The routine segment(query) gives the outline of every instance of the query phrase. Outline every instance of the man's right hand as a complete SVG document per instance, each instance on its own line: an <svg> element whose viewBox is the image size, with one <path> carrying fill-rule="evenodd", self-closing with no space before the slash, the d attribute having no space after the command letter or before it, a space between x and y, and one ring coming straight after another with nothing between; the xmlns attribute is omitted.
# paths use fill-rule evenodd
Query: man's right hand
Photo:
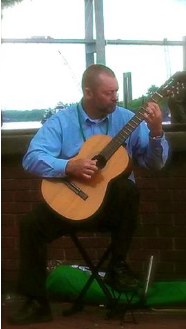
<svg viewBox="0 0 186 329"><path fill-rule="evenodd" d="M79 178L83 178L88 180L91 179L98 169L97 165L96 167L97 160L85 159L79 159L73 160L73 159L68 161L65 172L67 176L73 176Z"/></svg>

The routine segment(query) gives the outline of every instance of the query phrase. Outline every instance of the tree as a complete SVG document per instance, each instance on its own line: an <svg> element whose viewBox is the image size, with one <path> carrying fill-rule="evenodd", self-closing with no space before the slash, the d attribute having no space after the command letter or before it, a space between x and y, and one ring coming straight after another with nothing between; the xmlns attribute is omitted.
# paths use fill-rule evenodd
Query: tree
<svg viewBox="0 0 186 329"><path fill-rule="evenodd" d="M158 87L154 85L150 85L152 86L147 90L146 96L147 94L147 98L150 98L158 89Z"/></svg>
<svg viewBox="0 0 186 329"><path fill-rule="evenodd" d="M135 112L139 110L141 106L143 106L144 103L151 98L154 93L160 88L154 85L150 85L152 86L147 90L146 94L136 99L131 100L128 104L127 108L135 113ZM163 116L163 120L166 121L168 120L169 110L167 104L167 99L162 99L159 104L162 111ZM123 103L121 102L119 102L118 106L123 106Z"/></svg>
<svg viewBox="0 0 186 329"><path fill-rule="evenodd" d="M1 0L1 5L2 9L8 7L16 5L15 4L20 2L24 0Z"/></svg>

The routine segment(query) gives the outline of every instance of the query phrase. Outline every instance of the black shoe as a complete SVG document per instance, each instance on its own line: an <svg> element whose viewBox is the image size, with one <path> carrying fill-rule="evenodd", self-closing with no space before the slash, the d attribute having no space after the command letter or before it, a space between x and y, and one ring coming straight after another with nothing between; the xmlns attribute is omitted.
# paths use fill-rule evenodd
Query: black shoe
<svg viewBox="0 0 186 329"><path fill-rule="evenodd" d="M113 266L111 267L113 268L108 269L104 278L104 282L111 287L116 290L121 292L122 291L130 291L134 290L138 287L139 283L139 281L132 273L125 261L119 261L118 263Z"/></svg>
<svg viewBox="0 0 186 329"><path fill-rule="evenodd" d="M25 325L35 323L47 322L52 321L53 318L52 318L50 306L48 304L42 305L36 300L32 299L28 299L20 310L10 316L9 315L8 321L10 324L19 325Z"/></svg>

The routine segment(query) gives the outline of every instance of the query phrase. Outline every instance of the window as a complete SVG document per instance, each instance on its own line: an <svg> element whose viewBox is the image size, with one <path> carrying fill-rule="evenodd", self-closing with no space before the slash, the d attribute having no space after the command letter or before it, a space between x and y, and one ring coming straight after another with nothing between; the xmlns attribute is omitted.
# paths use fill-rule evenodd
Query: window
<svg viewBox="0 0 186 329"><path fill-rule="evenodd" d="M29 126L39 127L43 116L46 111L54 110L60 104L66 104L78 102L82 96L81 87L81 76L86 66L85 59L85 46L83 42L71 44L49 43L55 39L75 39L84 40L85 35L84 18L85 4L84 0L23 0L11 7L5 8L2 13L2 39L20 39L31 38L32 43L3 42L1 47L2 51L2 91L1 106L4 122L3 128L21 127L25 128ZM186 0L159 0L155 1L143 0L139 1L133 0L103 0L105 39L110 40L166 40L182 41L185 34ZM160 86L172 74L183 69L183 47L179 45L162 46L154 45L112 45L108 43L106 47L106 64L114 70L119 81L119 100L123 101L123 72L131 72L132 78L132 92L133 98L138 98L145 94L152 85ZM43 39L43 43L38 43L39 39Z"/></svg>

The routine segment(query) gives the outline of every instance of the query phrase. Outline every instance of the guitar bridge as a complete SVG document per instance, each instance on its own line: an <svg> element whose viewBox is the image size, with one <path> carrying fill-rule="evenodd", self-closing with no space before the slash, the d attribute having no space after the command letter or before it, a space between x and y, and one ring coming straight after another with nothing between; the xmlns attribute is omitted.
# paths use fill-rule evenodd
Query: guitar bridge
<svg viewBox="0 0 186 329"><path fill-rule="evenodd" d="M81 198L85 201L88 197L88 195L81 190L77 185L73 183L67 178L63 178L62 181L65 185L69 188Z"/></svg>

